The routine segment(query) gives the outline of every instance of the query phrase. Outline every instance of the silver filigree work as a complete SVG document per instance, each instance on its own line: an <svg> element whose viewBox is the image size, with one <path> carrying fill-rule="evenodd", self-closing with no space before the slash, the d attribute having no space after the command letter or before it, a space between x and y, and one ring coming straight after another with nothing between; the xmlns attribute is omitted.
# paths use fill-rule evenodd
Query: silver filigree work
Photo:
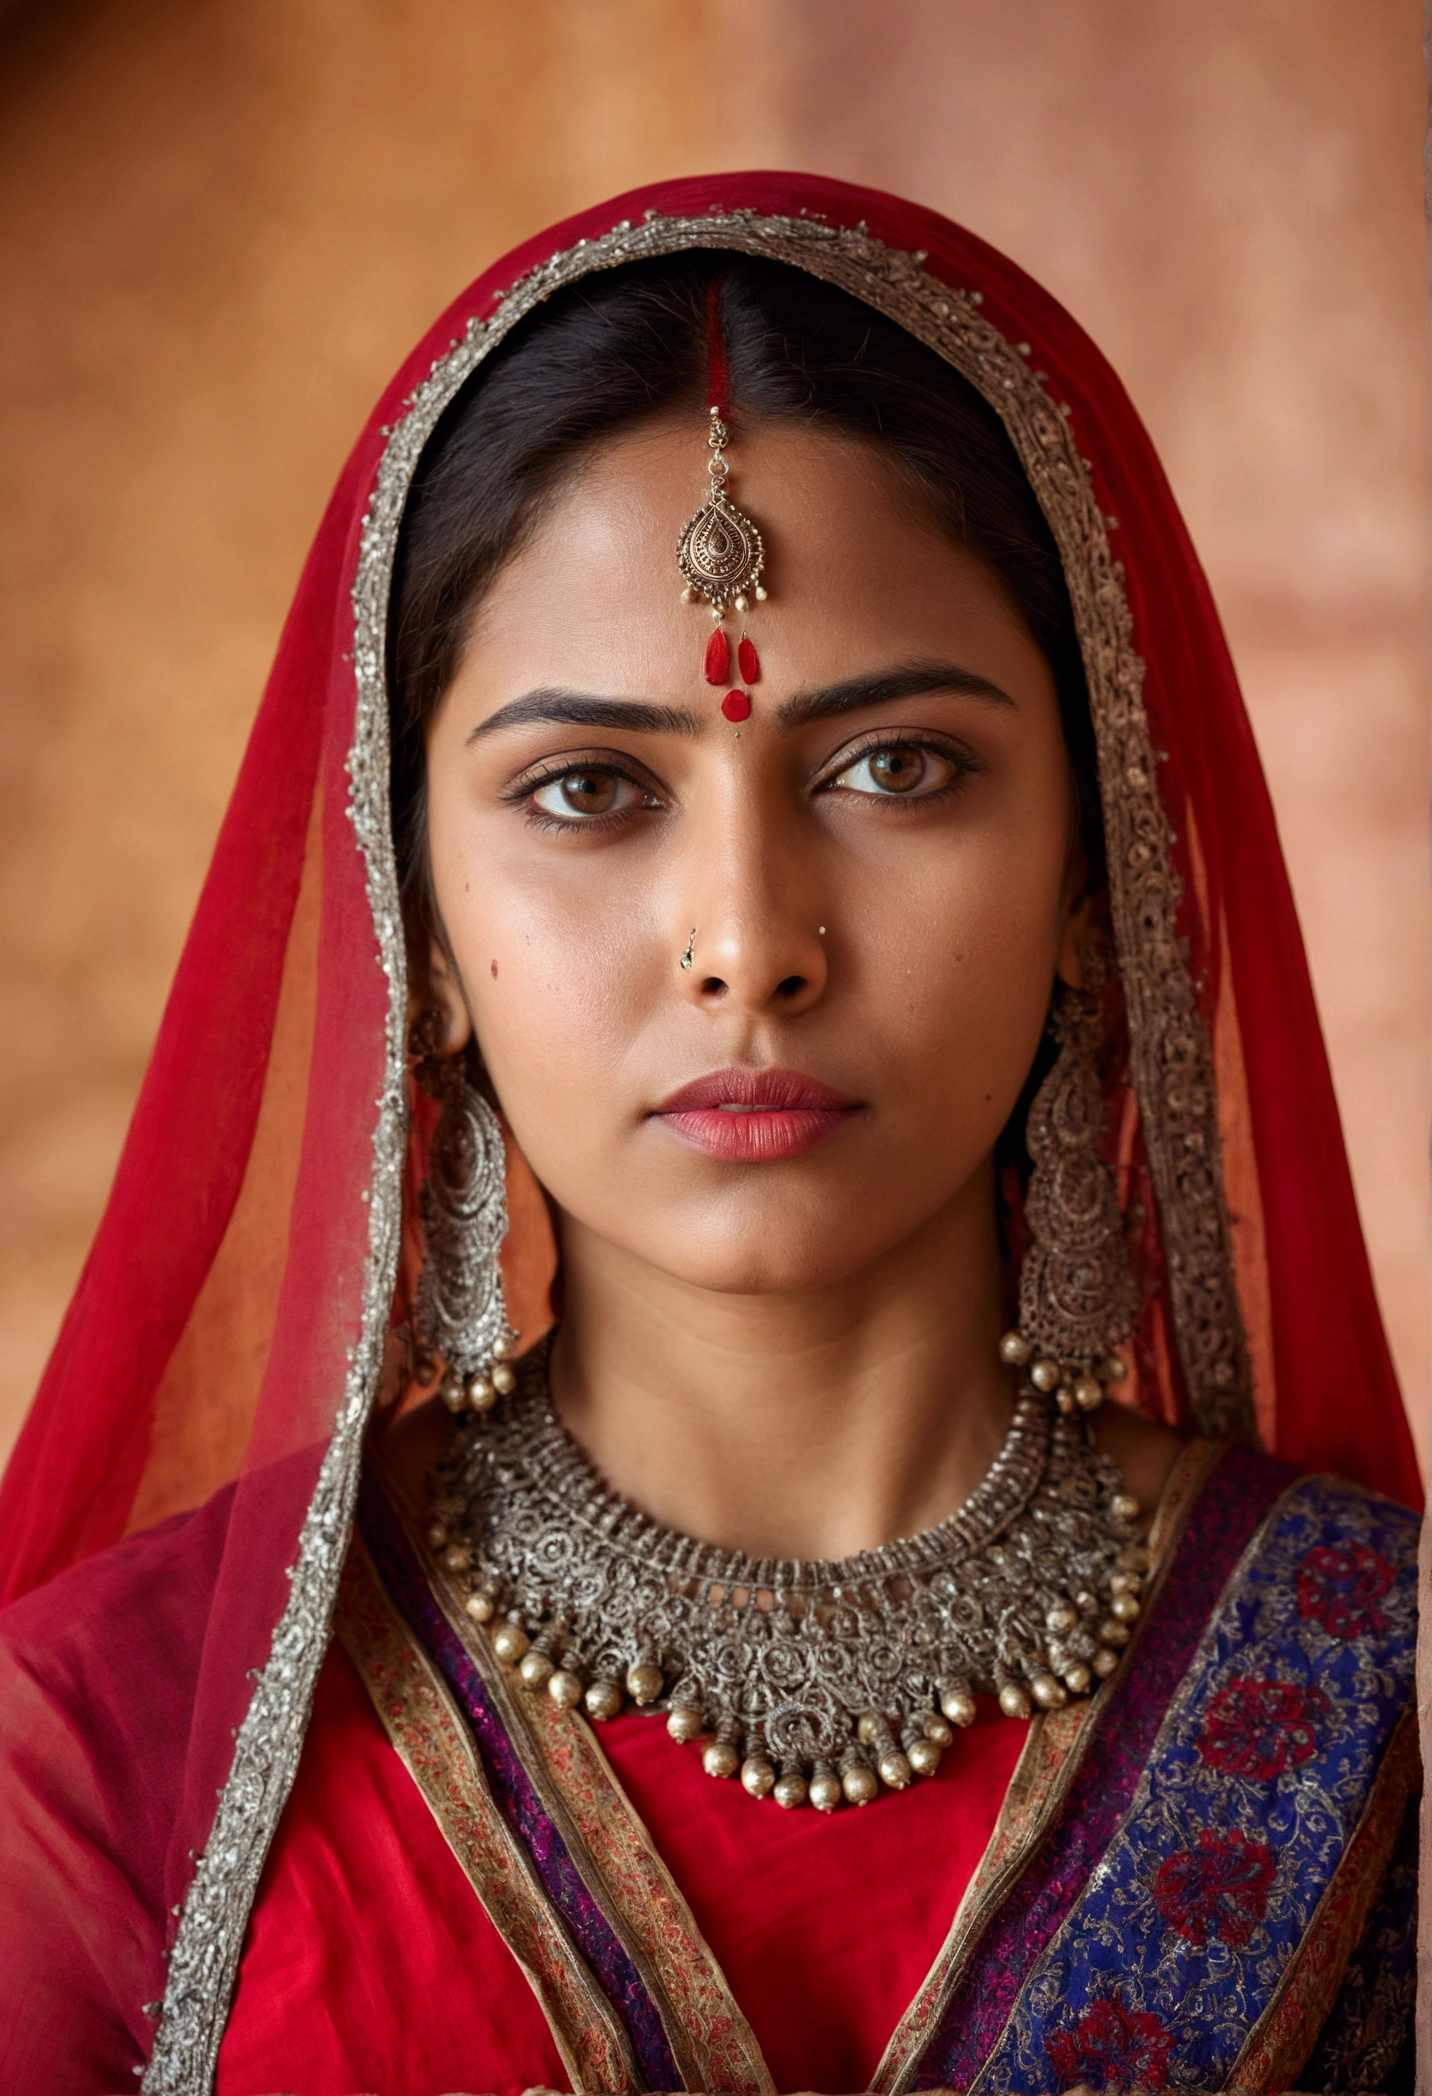
<svg viewBox="0 0 1432 2096"><path fill-rule="evenodd" d="M290 1596L237 1738L232 1769L178 1924L155 2047L142 2084L147 2096L202 2096L210 2087L257 1877L291 1785L328 1633L355 1497L364 1428L379 1382L399 1249L401 1168L407 1131L403 1067L408 994L389 812L388 722L383 653L393 562L404 505L420 456L441 415L473 373L526 315L563 286L628 261L702 248L770 255L841 287L910 331L970 380L1000 413L1057 541L1080 637L1098 751L1114 933L1130 1031L1133 1076L1159 1209L1181 1366L1199 1429L1257 1438L1223 1191L1212 1058L1175 915L1181 887L1170 863L1171 830L1160 802L1128 602L1089 471L1078 452L1069 421L1016 350L981 316L979 291L953 289L861 228L742 210L683 217L653 213L554 255L511 288L487 318L476 316L413 392L387 438L364 525L353 586L355 722L349 760L350 806L388 992L383 1075L373 1135L374 1163L361 1330L293 1570Z"/></svg>
<svg viewBox="0 0 1432 2096"><path fill-rule="evenodd" d="M1099 1153L1107 1110L1096 1061L1103 1028L1099 995L1065 989L1051 1021L1060 1052L1027 1111L1026 1142L1033 1166L1023 1208L1030 1239L1020 1269L1018 1348L1007 1337L1004 1357L1019 1364L1039 1358L1059 1367L1058 1397L1094 1410L1102 1394L1101 1384L1123 1372L1112 1352L1130 1333L1138 1297L1120 1217L1115 1174Z"/></svg>
<svg viewBox="0 0 1432 2096"><path fill-rule="evenodd" d="M1082 1429L1027 1392L1018 1399L1002 1451L968 1502L933 1530L836 1563L754 1559L661 1529L610 1491L556 1418L546 1389L546 1347L522 1365L516 1394L497 1411L461 1429L434 1479L429 1545L470 1622L485 1624L500 1657L517 1668L528 1689L609 1719L626 1701L665 1713L675 1738L702 1739L709 1773L740 1776L749 1793L833 1809L932 1772L954 1725L973 1721L976 1693L994 1695L1011 1718L1059 1706L1111 1673L1128 1638L1149 1556L1135 1538L1136 1503Z"/></svg>

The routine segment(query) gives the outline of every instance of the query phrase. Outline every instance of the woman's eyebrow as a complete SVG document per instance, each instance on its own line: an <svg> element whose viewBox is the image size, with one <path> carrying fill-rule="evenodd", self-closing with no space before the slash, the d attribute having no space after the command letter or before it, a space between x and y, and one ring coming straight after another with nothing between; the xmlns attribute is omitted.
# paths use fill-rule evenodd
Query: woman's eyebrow
<svg viewBox="0 0 1432 2096"><path fill-rule="evenodd" d="M561 725L697 737L703 727L697 716L688 710L644 701L616 699L559 688L536 689L502 706L473 729L467 738L468 745L494 732L517 725Z"/></svg>
<svg viewBox="0 0 1432 2096"><path fill-rule="evenodd" d="M788 729L867 706L935 693L948 693L981 698L999 706L1013 708L1015 702L1005 691L981 676L950 663L928 662L904 665L859 676L829 686L796 695L782 705L777 716L781 727Z"/></svg>

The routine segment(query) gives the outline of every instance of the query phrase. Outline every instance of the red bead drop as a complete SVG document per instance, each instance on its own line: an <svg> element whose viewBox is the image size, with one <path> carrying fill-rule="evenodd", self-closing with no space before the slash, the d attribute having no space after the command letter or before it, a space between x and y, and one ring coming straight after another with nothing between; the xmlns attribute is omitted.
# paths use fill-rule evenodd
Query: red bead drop
<svg viewBox="0 0 1432 2096"><path fill-rule="evenodd" d="M751 710L750 698L744 690L735 689L727 693L721 704L721 711L727 720L734 723L742 722L750 716Z"/></svg>
<svg viewBox="0 0 1432 2096"><path fill-rule="evenodd" d="M705 658L705 677L708 684L717 685L725 682L728 674L730 653L728 637L723 629L718 626L712 633L708 642Z"/></svg>
<svg viewBox="0 0 1432 2096"><path fill-rule="evenodd" d="M743 680L748 685L758 681L760 674L760 663L754 643L744 635L739 643L738 654L738 665Z"/></svg>

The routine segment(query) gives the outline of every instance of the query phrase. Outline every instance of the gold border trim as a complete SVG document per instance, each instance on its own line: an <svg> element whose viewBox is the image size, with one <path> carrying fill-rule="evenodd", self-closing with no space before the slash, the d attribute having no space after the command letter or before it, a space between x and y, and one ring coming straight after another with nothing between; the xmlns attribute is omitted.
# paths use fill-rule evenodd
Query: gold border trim
<svg viewBox="0 0 1432 2096"><path fill-rule="evenodd" d="M1067 1797L1110 1696L1132 1662L1140 1640L1137 1634L1126 1650L1120 1668L1096 1696L1034 1719L984 1855L959 1905L947 1937L918 1993L897 2025L870 2085L874 2096L904 2096L918 2070L923 2049L966 1974L984 1934L1041 1847ZM1155 1564L1147 1592L1150 1605L1159 1593L1192 1508L1225 1451L1225 1444L1196 1439L1182 1447L1165 1483L1147 1540Z"/></svg>
<svg viewBox="0 0 1432 2096"><path fill-rule="evenodd" d="M461 1607L461 1596L423 1541L414 1511L390 1474L373 1464L444 1615L480 1673L545 1810L557 1826L578 1869L639 1973L657 2009L686 2089L719 2089L726 2096L777 2096L757 2040L695 1918L584 1717L519 1689L515 1670L504 1665Z"/></svg>
<svg viewBox="0 0 1432 2096"><path fill-rule="evenodd" d="M365 1685L382 1725L489 1918L521 1967L545 2016L575 2091L626 2096L644 2089L624 2025L606 1999L547 1898L530 1858L513 1835L492 1796L468 1729L441 1675L393 1606L359 1536L354 1537L340 1587L334 1631Z"/></svg>
<svg viewBox="0 0 1432 2096"><path fill-rule="evenodd" d="M1252 2029L1225 2085L1236 2096L1275 2096L1307 2064L1345 1976L1349 1961L1365 1930L1409 1802L1422 1779L1415 1710L1409 1706L1394 1731L1358 1825L1268 2008Z"/></svg>

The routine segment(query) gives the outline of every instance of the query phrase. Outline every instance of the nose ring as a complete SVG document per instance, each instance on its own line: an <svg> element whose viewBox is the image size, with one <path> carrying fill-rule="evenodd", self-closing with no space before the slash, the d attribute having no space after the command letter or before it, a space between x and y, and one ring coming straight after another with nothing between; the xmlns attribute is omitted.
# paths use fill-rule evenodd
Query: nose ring
<svg viewBox="0 0 1432 2096"><path fill-rule="evenodd" d="M696 929L693 926L687 946L680 960L680 966L683 971L689 970L693 964L694 943L696 935Z"/></svg>

